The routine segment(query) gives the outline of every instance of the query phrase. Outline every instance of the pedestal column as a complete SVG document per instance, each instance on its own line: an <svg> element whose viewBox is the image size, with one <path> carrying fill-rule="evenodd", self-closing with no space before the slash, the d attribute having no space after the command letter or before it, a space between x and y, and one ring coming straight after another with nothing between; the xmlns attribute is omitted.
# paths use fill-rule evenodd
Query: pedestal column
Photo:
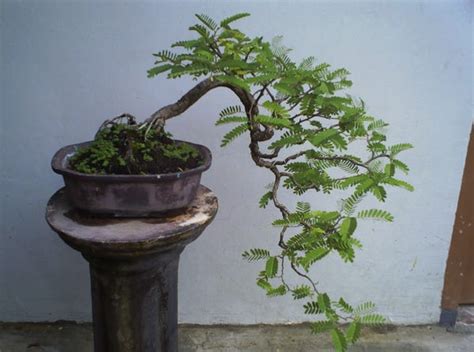
<svg viewBox="0 0 474 352"><path fill-rule="evenodd" d="M187 209L177 214L159 218L111 218L95 217L81 213L72 208L63 190L58 191L49 201L46 216L48 223L68 245L80 251L90 266L94 332L94 352L177 352L177 287L179 256L187 244L196 239L213 219L217 211L217 199L211 191L201 185L196 199Z"/></svg>

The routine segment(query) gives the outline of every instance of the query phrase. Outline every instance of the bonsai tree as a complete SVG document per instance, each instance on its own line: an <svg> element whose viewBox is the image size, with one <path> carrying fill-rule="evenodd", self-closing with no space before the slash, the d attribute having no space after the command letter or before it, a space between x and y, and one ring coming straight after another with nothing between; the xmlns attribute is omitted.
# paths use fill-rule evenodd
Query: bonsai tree
<svg viewBox="0 0 474 352"><path fill-rule="evenodd" d="M401 172L406 174L410 169L398 158L400 153L413 147L407 143L387 145L385 131L388 124L368 114L363 101L347 95L347 90L352 84L348 77L349 73L345 68L332 69L329 64L316 62L315 58L309 57L298 64L291 60L288 49L282 45L282 37L277 37L268 43L261 37L251 38L233 26L234 22L250 15L242 12L224 19L218 23L206 15L196 15L199 22L188 29L196 33L193 39L175 42L172 46L176 51L164 50L154 54L157 62L148 72L149 78L164 73L171 79L190 76L200 81L177 101L158 110L142 123L138 124L132 119L125 130L142 131L135 136L143 141L136 148L147 148L144 144L166 135L163 129L167 120L183 113L209 91L219 87L230 89L239 98L240 104L227 107L220 112L216 125L232 125L231 129L223 137L221 146L225 146L240 136L247 135L251 157L256 166L269 170L274 180L260 199L260 207L264 208L271 204L278 209L280 216L273 223L278 232L275 238L279 249L276 253L264 248L252 248L242 254L247 261L262 261L262 270L258 273L256 282L270 297L290 294L301 303L304 312L316 318L310 327L314 333L329 331L336 351L345 351L349 343L353 343L358 339L362 325L382 324L385 320L381 315L374 313L374 303L367 302L354 306L342 298L332 298L318 285L311 272L313 265L335 251L345 262L353 262L356 250L363 246L356 236L358 220L372 219L393 222L393 216L384 209L356 209L364 197L372 196L383 203L386 199L388 186L412 190L413 186L395 176ZM298 201L295 208L281 201L279 195L283 187L298 196L311 191L327 193L343 190L347 193L334 211L314 210L308 202ZM172 155L179 155L185 159L195 157L192 150L172 150ZM132 158L115 161L129 171L142 169L128 163ZM302 280L298 285L289 284L287 277L291 272ZM109 120L107 132L112 130Z"/></svg>

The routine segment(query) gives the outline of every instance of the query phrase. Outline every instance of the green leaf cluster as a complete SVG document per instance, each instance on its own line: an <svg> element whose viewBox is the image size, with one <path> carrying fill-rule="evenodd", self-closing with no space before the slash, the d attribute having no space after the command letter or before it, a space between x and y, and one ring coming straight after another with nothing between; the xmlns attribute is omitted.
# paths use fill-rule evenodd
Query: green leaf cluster
<svg viewBox="0 0 474 352"><path fill-rule="evenodd" d="M199 22L189 28L196 36L191 39L172 44L173 51L166 50L155 53L156 65L147 72L150 77L165 73L169 79L186 75L195 78L203 77L244 92L254 99L252 109L246 109L236 105L225 107L220 113L215 125L232 127L223 137L221 145L226 146L239 137L248 134L264 129L273 131L272 138L268 141L266 153L261 154L266 163L258 165L269 168L277 177L273 185L281 186L297 195L312 191L328 193L345 190L346 194L337 210L314 210L308 202L297 202L294 210L281 204L278 199L278 186L261 195L258 206L265 208L271 203L280 210L281 216L272 223L280 232L279 240L280 252L271 254L267 249L253 248L243 253L244 260L261 262L262 269L257 278L257 284L271 297L290 293L295 300L306 299L303 307L306 314L322 316L323 320L314 322L311 329L315 333L330 332L336 351L346 351L348 344L358 340L362 325L382 324L385 319L373 312L373 304L369 302L353 308L342 298L333 302L328 295L317 290L316 284L310 277L312 268L322 259L332 254L339 255L344 262L353 262L357 251L363 244L356 238L358 221L369 219L391 222L395 219L388 211L375 208L358 210L361 203L367 196L384 203L390 187L412 191L413 187L398 174L408 174L410 168L399 159L401 153L412 148L410 143L388 144L386 134L388 123L369 114L364 101L347 95L352 83L346 68L335 68L310 56L297 63L290 58L290 49L284 46L282 36L266 42L263 37L250 37L234 26L235 22L248 17L246 12L217 21L206 15L196 15ZM306 283L293 286L285 282L285 268L290 268L299 276L306 279ZM340 321L352 321L345 329L339 326Z"/></svg>
<svg viewBox="0 0 474 352"><path fill-rule="evenodd" d="M176 143L170 137L171 135L163 131L159 132L154 130L147 134L144 129L140 129L138 125L133 125L121 123L115 123L100 130L93 141L89 145L79 148L68 161L70 168L81 173L92 174L154 174L183 171L190 167L195 167L202 164L202 158L198 150L192 145L185 143Z"/></svg>

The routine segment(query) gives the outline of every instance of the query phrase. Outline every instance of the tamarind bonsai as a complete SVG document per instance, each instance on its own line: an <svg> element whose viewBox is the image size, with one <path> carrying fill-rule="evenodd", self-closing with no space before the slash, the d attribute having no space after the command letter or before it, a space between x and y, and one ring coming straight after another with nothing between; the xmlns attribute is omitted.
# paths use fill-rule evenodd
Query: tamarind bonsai
<svg viewBox="0 0 474 352"><path fill-rule="evenodd" d="M266 249L252 248L242 254L249 261L264 261L263 270L257 275L257 284L270 296L291 294L295 300L301 300L305 313L324 317L310 325L314 333L329 331L336 351L345 351L349 343L353 343L358 339L362 325L382 324L386 319L374 311L374 303L366 302L354 307L342 299L332 299L318 285L311 275L311 267L334 251L347 263L355 259L355 250L363 246L355 236L358 220L373 219L391 222L394 218L389 212L379 209L356 210L359 203L368 194L383 202L387 199L386 186L400 187L412 191L413 187L408 183L395 177L398 172L408 173L409 167L397 158L399 153L413 147L407 143L387 145L385 131L388 124L369 115L363 101L345 94L352 83L348 78L349 73L345 68L331 69L329 64L317 62L312 56L297 64L289 58L289 50L281 44L281 37L276 37L270 44L261 37L252 38L230 25L250 14L240 13L222 20L218 23L206 15L196 15L199 22L188 29L198 34L194 39L175 42L172 48L179 48L177 52L166 50L153 54L156 58L155 66L148 71L149 78L163 73L172 79L187 75L201 80L175 103L162 107L142 123L133 127L145 132L141 138L145 141L162 134L166 120L182 114L208 92L219 87L228 88L237 96L241 104L227 107L220 112L216 125L236 125L222 138L222 147L245 133L250 137L249 147L251 156L256 165L269 170L274 178L269 190L260 198L260 207L264 208L270 203L279 210L280 216L272 224L280 230L277 238L279 252L273 253ZM282 187L299 196L309 191L329 193L335 190L351 191L340 203L339 208L332 211L313 210L308 202L299 201L294 210L279 200L279 192ZM295 286L287 282L288 268L303 281ZM349 154L349 147L355 144L366 148L359 155ZM349 323L344 328L339 323Z"/></svg>

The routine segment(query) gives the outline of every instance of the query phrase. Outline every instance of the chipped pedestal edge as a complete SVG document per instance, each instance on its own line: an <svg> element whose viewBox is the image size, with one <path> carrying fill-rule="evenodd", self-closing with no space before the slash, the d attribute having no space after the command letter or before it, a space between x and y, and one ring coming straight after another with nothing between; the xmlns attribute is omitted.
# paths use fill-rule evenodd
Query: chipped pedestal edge
<svg viewBox="0 0 474 352"><path fill-rule="evenodd" d="M122 219L95 217L81 213L74 209L67 199L63 188L55 193L47 204L46 219L53 230L70 246L79 251L90 264L91 288L94 328L94 352L177 352L177 281L179 258L186 245L196 239L214 218L218 208L217 198L207 187L200 186L196 198L189 207L177 214L153 218L126 218Z"/></svg>

